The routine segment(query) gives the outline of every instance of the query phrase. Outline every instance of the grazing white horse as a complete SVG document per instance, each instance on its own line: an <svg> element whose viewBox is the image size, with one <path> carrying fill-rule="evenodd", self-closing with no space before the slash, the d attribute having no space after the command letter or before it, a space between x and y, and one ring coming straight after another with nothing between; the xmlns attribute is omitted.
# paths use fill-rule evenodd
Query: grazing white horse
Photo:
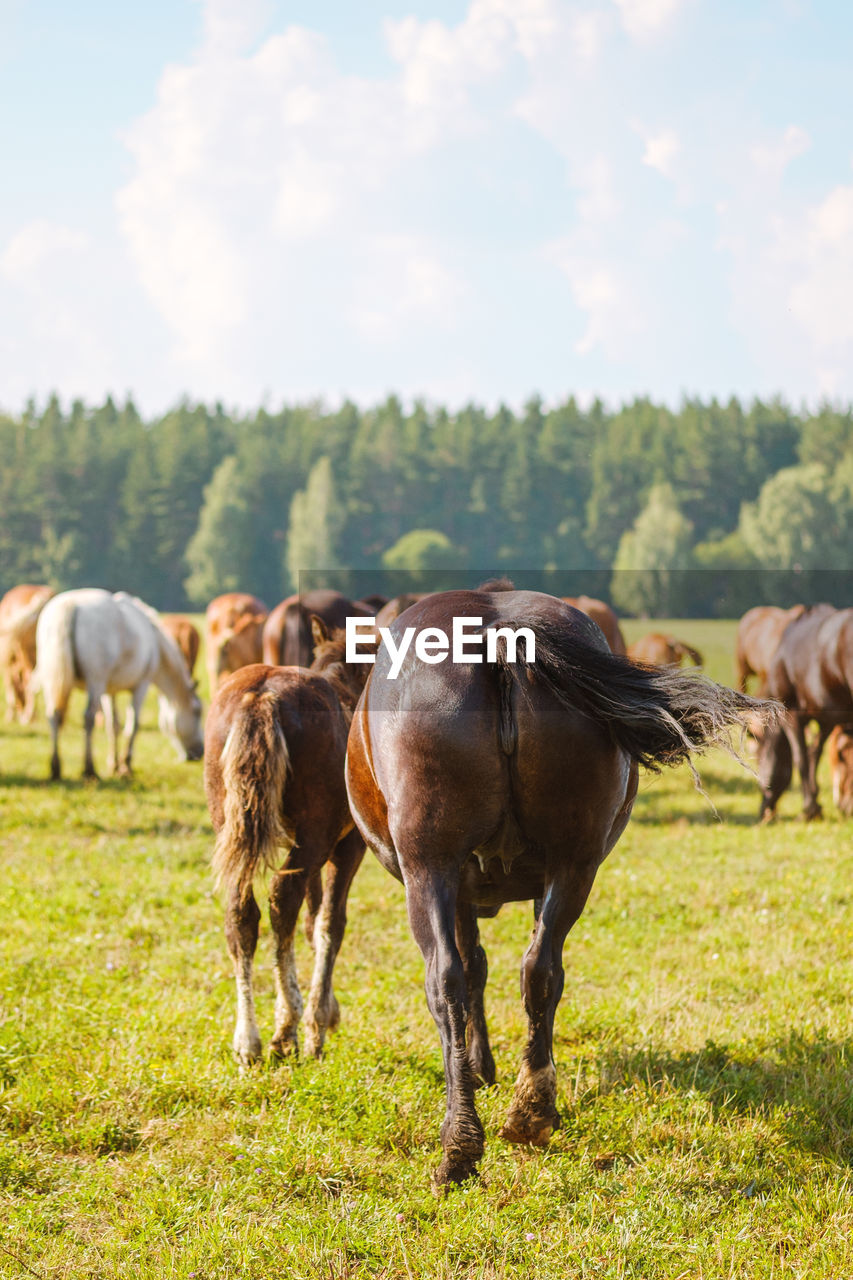
<svg viewBox="0 0 853 1280"><path fill-rule="evenodd" d="M184 659L174 640L161 628L157 612L139 600L124 593L112 594L102 589L86 588L60 593L45 604L37 621L37 676L44 698L52 740L51 779L61 778L58 738L73 687L83 687L89 695L85 715L85 777L96 777L92 755L92 732L99 703L103 709L109 744L109 763L114 772L130 773L133 747L141 706L152 681L160 691L160 727L173 741L183 759L199 759L203 755L201 704ZM115 693L128 689L132 696L125 727L127 742L123 759L119 761Z"/></svg>

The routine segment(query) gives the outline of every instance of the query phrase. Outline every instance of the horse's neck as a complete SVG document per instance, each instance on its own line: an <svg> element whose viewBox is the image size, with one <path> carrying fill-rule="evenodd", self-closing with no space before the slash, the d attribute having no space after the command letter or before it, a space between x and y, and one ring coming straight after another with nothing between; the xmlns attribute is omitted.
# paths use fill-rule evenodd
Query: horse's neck
<svg viewBox="0 0 853 1280"><path fill-rule="evenodd" d="M186 703L190 690L186 674L183 668L183 659L178 660L179 655L174 652L165 637L155 625L155 640L158 652L158 666L152 677L153 682L172 703Z"/></svg>

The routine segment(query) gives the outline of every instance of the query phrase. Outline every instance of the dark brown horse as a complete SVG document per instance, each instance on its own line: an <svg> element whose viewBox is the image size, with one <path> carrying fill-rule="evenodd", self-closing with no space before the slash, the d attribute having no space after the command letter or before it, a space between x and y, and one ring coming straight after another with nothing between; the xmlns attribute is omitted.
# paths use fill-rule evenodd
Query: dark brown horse
<svg viewBox="0 0 853 1280"><path fill-rule="evenodd" d="M305 1017L305 1052L320 1055L327 1030L336 1026L340 1012L332 990L332 970L344 934L348 890L364 855L364 844L350 817L344 780L344 764L349 723L366 668L347 667L339 660L343 644L333 645L318 622L315 641L319 648L315 670L254 664L243 668L224 680L210 707L205 738L205 790L217 838L212 863L226 895L226 938L235 969L238 1014L232 1047L243 1065L260 1057L261 1041L255 1016L252 977L260 914L253 890L255 874L266 868L270 873L270 920L275 939L275 1029L270 1050L280 1056L297 1052L297 1031L303 1008L294 962L294 933L303 901L308 891L312 918L306 929L314 945L315 963ZM320 874L325 866L325 882L320 896Z"/></svg>
<svg viewBox="0 0 853 1280"><path fill-rule="evenodd" d="M312 632L311 615L318 617L329 632L345 628L347 616L372 617L375 611L367 604L354 602L337 591L326 589L319 589L288 597L271 611L263 629L263 659L266 664L310 667L313 660L315 644Z"/></svg>
<svg viewBox="0 0 853 1280"><path fill-rule="evenodd" d="M785 629L795 619L803 614L805 606L801 604L786 610L773 606L758 606L748 611L740 620L737 631L735 659L738 687L745 692L749 677L754 674L758 680L758 693L763 695L768 670Z"/></svg>
<svg viewBox="0 0 853 1280"><path fill-rule="evenodd" d="M695 649L671 636L667 636L661 633L652 633L641 638L628 647L628 655L632 660L662 666L680 665L686 658L698 667L703 665L702 655Z"/></svg>
<svg viewBox="0 0 853 1280"><path fill-rule="evenodd" d="M552 1046L553 1018L563 987L562 951L565 937L585 905L596 871L626 826L637 790L639 765L677 764L716 740L759 704L740 694L678 670L640 666L610 652L598 627L583 613L548 595L521 591L479 590L436 594L409 608L389 629L398 646L405 627L452 632L454 618L468 618L480 636L495 628L530 628L535 638L535 660L521 639L517 659L505 634L495 639L495 662L421 661L411 646L395 680L386 647L381 648L352 722L347 759L347 782L353 818L384 866L405 884L410 925L426 964L426 997L441 1036L448 1104L441 1134L444 1156L435 1178L440 1185L475 1175L485 1140L474 1102L474 1089L496 1078L483 1005L487 966L478 931L477 916L494 915L503 902L533 898L537 903L535 930L521 969L521 988L530 1030L503 1136L512 1142L544 1145L559 1122Z"/></svg>
<svg viewBox="0 0 853 1280"><path fill-rule="evenodd" d="M785 705L786 713L779 725L763 737L759 751L759 777L762 789L761 819L766 821L774 816L778 799L790 783L794 764L800 774L803 798L803 816L806 820L822 817L822 811L818 801L817 770L824 745L834 726L853 723L853 608L838 610L829 605L816 605L806 610L786 626L767 672L765 692ZM819 733L809 746L806 742L806 729L810 721L816 721Z"/></svg>

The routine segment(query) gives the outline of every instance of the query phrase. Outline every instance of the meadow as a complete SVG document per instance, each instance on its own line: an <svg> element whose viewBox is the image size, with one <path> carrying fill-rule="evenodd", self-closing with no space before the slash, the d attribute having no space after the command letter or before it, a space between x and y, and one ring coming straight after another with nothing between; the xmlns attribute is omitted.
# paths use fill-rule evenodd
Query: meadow
<svg viewBox="0 0 853 1280"><path fill-rule="evenodd" d="M513 1147L498 1138L525 1035L517 972L533 919L529 903L515 904L481 926L491 968L486 1000L499 1083L477 1095L488 1141L480 1179L437 1199L430 1190L444 1103L439 1040L425 1004L421 959L408 932L402 890L368 853L350 899L349 927L335 977L343 1018L322 1060L266 1064L241 1075L231 1056L233 981L208 864L211 839L199 764L177 763L148 702L131 780L81 781L81 698L61 743L67 782L48 785L45 725L0 727L0 1277L143 1277L448 1280L736 1277L848 1279L853 1273L853 1084L851 996L853 921L853 827L835 814L823 776L824 822L801 824L798 793L784 797L776 824L758 828L755 778L720 751L700 763L707 800L684 770L644 779L629 829L599 874L588 908L565 945L566 986L554 1034L562 1126L545 1151ZM734 624L725 622L655 624L705 651L710 674L731 680ZM269 930L257 951L257 1005L263 1035L271 1036L273 1002ZM300 970L305 987L310 955L300 936ZM650 628L628 623L628 639Z"/></svg>

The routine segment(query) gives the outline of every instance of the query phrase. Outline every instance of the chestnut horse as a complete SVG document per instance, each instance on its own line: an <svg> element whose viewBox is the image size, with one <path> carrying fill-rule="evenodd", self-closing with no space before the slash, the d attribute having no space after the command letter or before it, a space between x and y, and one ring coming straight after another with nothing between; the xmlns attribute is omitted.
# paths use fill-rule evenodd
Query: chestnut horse
<svg viewBox="0 0 853 1280"><path fill-rule="evenodd" d="M552 1044L554 1014L563 988L562 948L567 933L582 911L598 868L628 823L638 784L638 766L674 765L714 742L761 705L744 695L675 669L640 666L610 652L600 629L583 613L549 594L495 589L440 593L418 602L389 628L397 645L405 628L450 632L455 616L478 620L481 635L495 628L532 629L536 655L513 654L507 634L498 630L496 663L421 662L410 646L397 679L390 679L387 647L380 648L352 722L347 757L347 783L352 814L364 838L389 872L404 882L411 930L426 962L426 997L442 1041L447 1097L438 1185L457 1182L475 1174L484 1148L483 1129L474 1105L474 1088L496 1078L482 1004L488 964L478 934L477 916L494 915L506 901L535 899L535 929L521 968L521 989L528 1020L528 1039L503 1135L512 1142L545 1145L559 1122Z"/></svg>
<svg viewBox="0 0 853 1280"><path fill-rule="evenodd" d="M853 817L853 723L845 725L837 725L832 731L827 742L827 752L832 782L834 804L842 814Z"/></svg>
<svg viewBox="0 0 853 1280"><path fill-rule="evenodd" d="M0 664L2 668L6 699L7 719L11 722L18 718L22 724L30 723L34 714L35 684L32 678L36 662L36 638L37 614L33 613L34 606L46 603L54 594L53 589L45 585L21 584L8 590L0 601L0 627L27 612L28 620L26 626L14 635L0 634Z"/></svg>
<svg viewBox="0 0 853 1280"><path fill-rule="evenodd" d="M759 778L762 790L760 820L769 821L775 814L778 799L790 783L794 763L800 775L803 799L803 818L807 820L822 817L822 811L818 800L817 771L823 747L834 727L853 723L853 608L839 610L822 603L806 609L786 626L766 675L766 694L782 703L787 711L779 725L762 739L759 749ZM810 746L806 744L805 729L812 720L818 724L818 734Z"/></svg>
<svg viewBox="0 0 853 1280"><path fill-rule="evenodd" d="M187 664L189 674L193 676L200 648L200 636L198 630L189 619L181 615L167 615L161 615L160 622L162 629L174 639Z"/></svg>
<svg viewBox="0 0 853 1280"><path fill-rule="evenodd" d="M583 595L579 597L562 597L565 603L580 610L595 621L603 633L612 652L618 655L626 655L627 651L625 640L620 628L617 616L613 609L602 600Z"/></svg>
<svg viewBox="0 0 853 1280"><path fill-rule="evenodd" d="M680 665L684 659L688 659L696 666L703 666L703 656L695 649L673 637L656 632L643 637L628 647L628 656L633 660L663 666Z"/></svg>
<svg viewBox="0 0 853 1280"><path fill-rule="evenodd" d="M802 615L806 607L800 604L786 610L773 606L759 606L750 610L740 619L737 630L735 659L738 687L745 692L750 675L758 677L758 694L764 693L768 669L784 632L789 623Z"/></svg>
<svg viewBox="0 0 853 1280"><path fill-rule="evenodd" d="M306 929L314 943L315 963L305 1018L307 1054L320 1055L327 1030L336 1026L340 1012L332 990L332 969L344 934L348 890L364 855L364 844L350 816L344 781L344 766L349 722L363 682L365 668L347 667L341 660L344 642L330 642L320 620L314 620L314 643L319 647L314 670L254 663L225 678L209 709L205 742L205 790L216 837L212 864L226 895L226 939L235 969L238 1010L232 1048L244 1066L260 1058L261 1042L255 1014L252 977L260 914L253 890L254 875L265 868L270 871L270 920L275 940L275 1028L270 1051L279 1056L297 1052L297 1031L303 1008L294 961L294 933L306 890L318 890L308 901L312 919ZM325 865L325 881L320 898L320 873Z"/></svg>
<svg viewBox="0 0 853 1280"><path fill-rule="evenodd" d="M261 660L263 626L268 614L268 608L261 600L251 594L233 592L218 596L208 604L206 611L205 637L206 641L206 662L208 673L210 697L214 694L221 679L229 673Z"/></svg>
<svg viewBox="0 0 853 1280"><path fill-rule="evenodd" d="M326 589L318 589L287 597L270 612L263 629L262 656L266 664L310 667L314 657L314 642L311 619L312 615L318 617L329 632L345 628L347 616L372 617L374 612L367 604L354 602L337 591Z"/></svg>

